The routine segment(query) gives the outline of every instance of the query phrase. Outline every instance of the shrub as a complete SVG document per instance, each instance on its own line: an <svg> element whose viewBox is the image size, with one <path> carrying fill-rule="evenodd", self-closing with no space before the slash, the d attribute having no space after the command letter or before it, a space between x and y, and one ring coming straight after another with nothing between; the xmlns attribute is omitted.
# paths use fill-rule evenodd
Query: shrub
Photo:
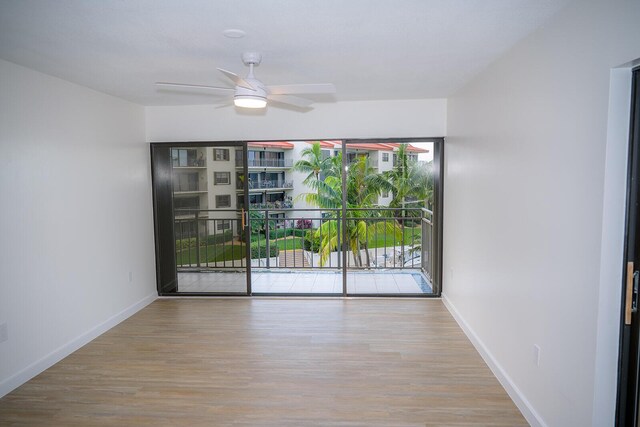
<svg viewBox="0 0 640 427"><path fill-rule="evenodd" d="M303 246L305 250L310 251L317 252L320 247L320 240L319 236L315 237L315 230L306 230L304 237Z"/></svg>
<svg viewBox="0 0 640 427"><path fill-rule="evenodd" d="M269 234L269 238L272 239L276 239L280 238L285 237L291 234L291 229L288 229L284 228L282 229L270 229Z"/></svg>
<svg viewBox="0 0 640 427"><path fill-rule="evenodd" d="M266 226L265 219L265 213L261 211L253 210L249 210L249 218L251 230L252 234L262 233L264 234ZM269 220L268 223L270 229L275 229L275 225L276 225L274 220Z"/></svg>
<svg viewBox="0 0 640 427"><path fill-rule="evenodd" d="M209 245L232 241L233 237L233 230L226 230L222 233L219 233L201 237L199 243L201 247ZM197 239L194 237L189 238L181 239L176 239L176 250L185 250L191 248L195 248Z"/></svg>
<svg viewBox="0 0 640 427"><path fill-rule="evenodd" d="M222 233L219 233L207 236L205 240L207 244L215 244L225 242L227 242L233 239L233 231L231 230L226 230ZM202 240L201 241L201 245L203 245Z"/></svg>
<svg viewBox="0 0 640 427"><path fill-rule="evenodd" d="M312 228L312 221L309 219L298 219L296 222L296 226L295 224L296 229L303 230Z"/></svg>
<svg viewBox="0 0 640 427"><path fill-rule="evenodd" d="M259 244L255 244L255 243L251 245L251 259L266 258L267 251L266 248L266 242L260 242ZM269 257L274 257L278 256L279 251L278 246L274 244L270 245L269 252Z"/></svg>
<svg viewBox="0 0 640 427"><path fill-rule="evenodd" d="M300 229L285 228L287 229L278 229L270 230L269 235L269 239L277 239L289 236L304 237L306 230Z"/></svg>
<svg viewBox="0 0 640 427"><path fill-rule="evenodd" d="M187 249L191 247L195 247L196 243L196 238L186 238L184 239L177 239L176 242L176 249L179 250L183 250Z"/></svg>

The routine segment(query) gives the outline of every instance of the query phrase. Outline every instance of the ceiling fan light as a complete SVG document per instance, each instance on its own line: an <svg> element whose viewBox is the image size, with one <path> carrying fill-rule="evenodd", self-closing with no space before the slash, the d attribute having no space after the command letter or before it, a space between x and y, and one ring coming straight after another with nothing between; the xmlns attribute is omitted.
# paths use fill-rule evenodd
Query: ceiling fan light
<svg viewBox="0 0 640 427"><path fill-rule="evenodd" d="M254 109L265 108L267 103L266 99L263 97L247 95L236 95L234 98L234 106L242 108L252 108Z"/></svg>

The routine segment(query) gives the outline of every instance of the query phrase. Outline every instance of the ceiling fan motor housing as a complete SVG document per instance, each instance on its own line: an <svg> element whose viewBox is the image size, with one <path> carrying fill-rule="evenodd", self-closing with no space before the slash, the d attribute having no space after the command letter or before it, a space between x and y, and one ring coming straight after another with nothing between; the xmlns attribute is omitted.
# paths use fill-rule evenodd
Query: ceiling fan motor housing
<svg viewBox="0 0 640 427"><path fill-rule="evenodd" d="M252 64L256 66L260 65L262 59L262 55L260 53L254 52L246 52L242 54L242 60L245 65L248 66Z"/></svg>

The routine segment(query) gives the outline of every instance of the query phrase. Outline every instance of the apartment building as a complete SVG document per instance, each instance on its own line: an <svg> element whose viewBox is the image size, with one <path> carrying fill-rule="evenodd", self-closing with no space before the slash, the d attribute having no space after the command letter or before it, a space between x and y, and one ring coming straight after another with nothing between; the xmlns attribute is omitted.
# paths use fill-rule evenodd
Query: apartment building
<svg viewBox="0 0 640 427"><path fill-rule="evenodd" d="M216 219L208 224L207 234L216 234L236 227L233 222L225 219L224 210L236 210L244 208L244 162L242 149L238 147L181 147L172 149L172 162L174 207L177 220L193 218L195 211L202 218ZM249 203L251 209L268 209L270 218L285 218L293 216L286 209L300 209L317 208L306 203L303 197L310 189L303 182L306 177L305 173L292 170L294 163L303 157L302 151L315 141L249 142L247 152ZM359 157L366 156L369 160L369 165L380 173L391 170L397 163L399 143L352 143L347 147L347 162L352 163ZM342 151L342 141L319 140L324 158L335 156ZM428 153L429 150L407 144L407 155L410 161L418 161L418 153ZM180 235L193 235L195 230L192 222L185 221ZM378 205L388 206L393 196L387 192L379 196ZM308 213L312 217L318 217L321 213Z"/></svg>

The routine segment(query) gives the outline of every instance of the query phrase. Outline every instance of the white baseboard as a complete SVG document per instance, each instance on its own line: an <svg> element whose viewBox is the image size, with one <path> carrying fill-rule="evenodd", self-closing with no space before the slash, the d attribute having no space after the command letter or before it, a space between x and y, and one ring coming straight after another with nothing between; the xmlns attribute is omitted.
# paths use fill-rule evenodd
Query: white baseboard
<svg viewBox="0 0 640 427"><path fill-rule="evenodd" d="M157 293L154 292L109 318L103 322L58 348L43 357L0 383L0 398L2 397L61 360L126 319L151 303L157 298Z"/></svg>
<svg viewBox="0 0 640 427"><path fill-rule="evenodd" d="M530 425L536 427L549 427L543 419L536 411L531 404L505 371L475 332L469 325L444 293L442 293L442 300L449 311L481 356L508 394L514 402Z"/></svg>

